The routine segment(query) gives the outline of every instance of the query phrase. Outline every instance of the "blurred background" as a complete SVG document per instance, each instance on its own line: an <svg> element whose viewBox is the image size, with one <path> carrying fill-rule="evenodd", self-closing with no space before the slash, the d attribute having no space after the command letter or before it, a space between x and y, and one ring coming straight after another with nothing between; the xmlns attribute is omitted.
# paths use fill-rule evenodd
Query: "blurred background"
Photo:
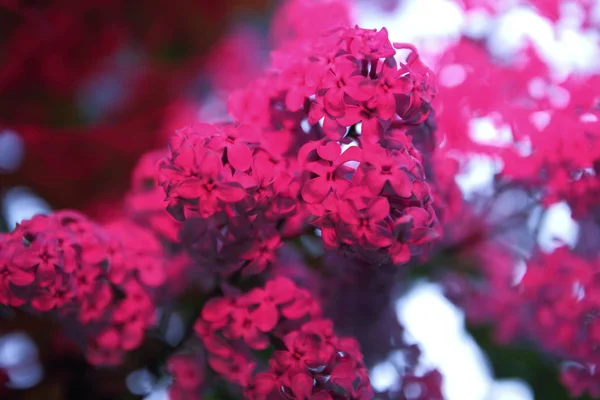
<svg viewBox="0 0 600 400"><path fill-rule="evenodd" d="M128 187L132 170L142 153L164 146L172 130L193 122L219 120L225 115L227 94L258 76L268 62L270 22L277 3L273 0L149 0L143 3L124 0L45 0L37 1L1 0L0 11L0 230L9 232L20 220L55 209L78 209L99 220L111 218ZM387 27L394 41L416 43L427 63L435 64L436 55L463 37L486 37L490 52L500 58L509 57L531 39L545 59L558 71L591 70L600 62L597 29L582 28L584 16L591 18L591 27L600 26L600 1L592 3L587 14L574 2L562 2L558 24L530 7L496 3L467 12L461 2L449 0L363 0L356 3L353 18L363 28ZM466 326L464 314L445 298L439 286L416 278L413 288L397 302L397 315L415 342L419 343L430 366L439 368L444 377L444 394L448 400L554 400L569 398L557 379L557 372L551 361L526 346L500 347L494 344L489 327ZM90 377L87 364L61 340L53 323L21 315L17 318L0 316L0 368L7 372L0 379L6 387L0 397L13 399L59 399L76 397L91 382L127 387L132 398L165 399L165 391L142 370L98 370ZM551 247L557 237L568 243L575 243L578 233L566 204L557 204L548 214L537 239L542 246ZM465 195L487 191L494 171L491 161L481 158L458 181ZM393 358L373 369L372 384L382 390L398 382ZM493 138L502 133L482 120L474 130Z"/></svg>

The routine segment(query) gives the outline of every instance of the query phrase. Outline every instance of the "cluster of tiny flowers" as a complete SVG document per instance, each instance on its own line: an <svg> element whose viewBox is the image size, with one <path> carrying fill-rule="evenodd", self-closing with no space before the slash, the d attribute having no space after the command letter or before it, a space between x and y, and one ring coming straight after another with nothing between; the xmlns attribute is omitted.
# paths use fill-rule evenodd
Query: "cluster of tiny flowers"
<svg viewBox="0 0 600 400"><path fill-rule="evenodd" d="M592 197L598 188L597 175L594 168L600 158L600 128L598 108L600 78L595 75L574 75L562 80L555 79L550 68L543 61L532 46L524 50L517 61L509 64L494 64L482 45L464 39L440 58L438 68L449 76L457 75L459 69L465 78L457 84L451 84L439 93L443 104L438 113L441 133L451 149L459 152L487 154L503 160L501 174L502 178L540 189L544 205L548 205L564 200L568 201L578 215L584 214L593 202ZM502 130L509 128L510 136L485 141L475 140L470 127L474 116L489 118L495 129ZM490 84L499 80L512 83L500 87Z"/></svg>
<svg viewBox="0 0 600 400"><path fill-rule="evenodd" d="M394 263L406 263L417 248L438 238L436 214L432 207L432 199L419 160L408 147L398 150L387 150L377 144L364 144L362 148L353 145L344 151L337 142L309 142L300 149L299 162L308 177L302 186L301 195L311 215L315 218L312 223L320 229L325 245L332 248L342 247L348 251L367 253L371 255L382 253L390 257ZM359 165L352 166L352 162Z"/></svg>
<svg viewBox="0 0 600 400"><path fill-rule="evenodd" d="M195 326L196 331L208 353L208 363L213 370L229 381L244 388L246 399L372 399L372 393L367 372L356 340L349 338L339 338L334 335L332 322L321 318L321 306L306 290L297 287L290 279L279 277L268 281L264 287L253 289L245 293L227 297L212 298L204 306ZM252 350L263 350L269 348L275 349L269 364L269 371L255 373L258 364L252 360Z"/></svg>
<svg viewBox="0 0 600 400"><path fill-rule="evenodd" d="M600 337L597 324L598 302L596 298L598 256L596 243L597 231L585 232L590 226L597 227L597 204L600 191L600 130L598 109L600 80L597 74L574 73L559 77L530 44L518 52L510 63L496 63L481 42L464 38L440 57L437 65L443 88L438 95L442 105L436 109L446 166L449 162L448 156L457 157L459 166L452 171L442 171L443 164L437 163L433 179L437 204L450 205L443 212L449 251L454 256L469 254L478 264L476 274L485 278L475 280L463 273L449 273L445 283L448 296L464 307L471 322L493 324L496 339L506 344L518 338L526 338L556 359L566 362L561 372L561 380L574 397L586 392L597 397L599 393L597 348ZM567 202L574 220L580 224L581 230L573 250L563 246L549 254L544 253L537 242L542 220L535 222L533 207L544 215L550 206L559 202ZM466 203L453 182L463 162L475 155L494 161L495 176L491 186L491 192L472 194ZM480 216L482 224L465 224L465 216ZM522 194L514 197L509 210L506 193ZM491 197L483 201L491 206L480 207L477 202L491 193ZM491 125L488 132L480 131L482 121ZM501 80L507 84L494 85ZM536 7L543 2L532 2Z"/></svg>
<svg viewBox="0 0 600 400"><path fill-rule="evenodd" d="M219 125L197 124L178 131L169 141L169 155L160 161L160 183L165 190L169 202L168 210L175 218L182 221L191 217L209 218L222 213L236 215L241 214L252 216L277 220L289 213L285 197L293 198L293 191L289 188L291 179L287 173L288 161L284 159L282 154L265 149L262 144L265 139L255 127L247 124L225 124Z"/></svg>
<svg viewBox="0 0 600 400"><path fill-rule="evenodd" d="M600 361L595 349L600 338L600 322L597 318L600 304L600 299L598 295L599 285L597 278L599 263L597 259L588 259L578 256L566 247L561 247L549 254L541 254L533 258L528 264L527 270L519 286L519 297L530 318L527 326L533 335L544 348L570 360L574 360L587 364L599 365Z"/></svg>
<svg viewBox="0 0 600 400"><path fill-rule="evenodd" d="M151 295L151 290L164 282L164 260L161 246L152 235L130 223L119 222L103 227L94 224L77 212L61 211L48 216L39 215L18 225L13 232L3 235L0 244L0 267L2 283L0 294L0 300L2 304L34 312L52 313L65 322L69 321L79 328L78 335L86 338L86 355L89 361L96 364L117 364L124 352L137 348L142 342L146 328L154 322L154 306Z"/></svg>
<svg viewBox="0 0 600 400"><path fill-rule="evenodd" d="M281 245L281 234L286 231L285 218L293 214L297 206L296 201L298 186L289 174L288 160L275 158L258 144L261 140L256 129L249 125L231 125L213 126L206 123L183 129L171 138L169 155L159 162L161 184L167 195L168 211L176 218L188 223L184 229L192 239L190 251L202 264L215 266L224 277L241 270L244 275L260 273L273 263L276 251Z"/></svg>
<svg viewBox="0 0 600 400"><path fill-rule="evenodd" d="M369 381L368 372L363 363L358 342L352 338L338 338L333 331L333 324L328 320L316 320L305 323L299 329L288 333L282 339L284 349L275 351L271 359L269 372L257 373L246 392L246 399L259 400L294 399L292 400L326 400L343 399L364 400L373 399L373 392Z"/></svg>
<svg viewBox="0 0 600 400"><path fill-rule="evenodd" d="M250 361L247 349L264 350L270 346L269 335L282 325L284 321L296 321L308 317L318 317L321 313L321 308L308 292L299 288L287 278L276 278L266 283L265 288L256 288L247 293L232 297L217 297L210 300L205 304L195 327L197 335L201 338L209 354L208 362L212 369L230 381L243 387L248 385L256 363Z"/></svg>
<svg viewBox="0 0 600 400"><path fill-rule="evenodd" d="M270 74L232 95L229 100L229 110L232 116L240 121L257 124L268 129L288 128L295 118L305 119L313 126L319 122L323 129L311 133L338 141L347 135L348 128L360 123L362 127L361 137L371 143L393 139L395 132L389 128L393 122L409 126L422 123L431 111L430 103L435 93L432 73L422 62L415 49L409 45L399 44L391 45L386 28L379 31L355 27L337 29L317 40L305 41L300 40L282 50L273 53ZM399 63L395 60L396 51L394 47L411 51L406 61ZM403 131L398 129L397 134Z"/></svg>
<svg viewBox="0 0 600 400"><path fill-rule="evenodd" d="M169 211L175 218L192 222L196 236L203 232L204 240L197 240L194 252L208 262L221 266L225 276L241 269L244 274L258 274L271 264L283 238L304 234L309 224L320 230L326 247L350 252L364 259L380 262L391 260L398 264L408 262L412 255L419 254L439 236L439 227L423 165L423 156L413 145L407 130L424 122L430 111L429 103L434 93L429 70L422 64L415 49L406 45L396 45L411 51L407 63L398 64L393 57L396 52L384 31L354 28L337 30L309 46L293 46L294 52L274 54L274 68L270 75L231 95L229 106L232 116L239 122L214 125L198 124L181 130L170 139L169 154L159 162L160 182L166 193Z"/></svg>
<svg viewBox="0 0 600 400"><path fill-rule="evenodd" d="M476 259L485 261L485 283L477 285L455 277L446 282L449 296L464 307L470 320L476 323L493 323L495 339L507 345L516 339L528 339L542 350L563 363L561 371L561 380L573 397L580 397L585 391L596 398L600 393L597 371L600 361L597 349L600 338L600 306L598 274L600 263L597 257L584 257L563 245L550 253L544 253L538 249L524 265L526 269L522 277L515 284L515 270L516 258L508 248L491 244L478 246Z"/></svg>

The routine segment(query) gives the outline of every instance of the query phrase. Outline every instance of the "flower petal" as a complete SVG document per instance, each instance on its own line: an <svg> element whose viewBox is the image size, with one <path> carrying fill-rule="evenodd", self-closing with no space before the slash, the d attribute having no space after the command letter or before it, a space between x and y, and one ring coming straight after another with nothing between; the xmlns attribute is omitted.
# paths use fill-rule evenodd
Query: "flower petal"
<svg viewBox="0 0 600 400"><path fill-rule="evenodd" d="M237 170L245 171L249 168L252 163L252 152L246 144L237 141L227 149L227 159L230 164Z"/></svg>
<svg viewBox="0 0 600 400"><path fill-rule="evenodd" d="M326 179L321 177L317 177L306 182L302 188L301 193L304 200L308 203L321 203L329 193L331 189L331 185L329 183Z"/></svg>

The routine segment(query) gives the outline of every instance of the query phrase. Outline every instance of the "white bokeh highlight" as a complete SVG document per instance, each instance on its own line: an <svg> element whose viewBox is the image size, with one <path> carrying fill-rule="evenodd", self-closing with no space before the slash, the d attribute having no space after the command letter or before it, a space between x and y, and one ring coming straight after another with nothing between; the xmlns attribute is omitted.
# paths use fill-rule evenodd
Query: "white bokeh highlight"
<svg viewBox="0 0 600 400"><path fill-rule="evenodd" d="M576 244L579 233L579 226L571 217L571 210L567 203L561 202L552 205L546 210L543 216L537 239L539 245L542 250L547 252L551 252L558 247L565 245L572 247Z"/></svg>
<svg viewBox="0 0 600 400"><path fill-rule="evenodd" d="M397 387L399 376L398 372L396 368L392 362L388 361L384 361L376 365L371 369L370 373L370 377L371 383L373 387L376 391L382 391L389 390L393 388Z"/></svg>
<svg viewBox="0 0 600 400"><path fill-rule="evenodd" d="M496 400L534 400L534 396L530 387L524 382L520 380L512 379L510 380L498 380L492 383L490 390L490 398Z"/></svg>
<svg viewBox="0 0 600 400"><path fill-rule="evenodd" d="M131 393L138 395L145 395L151 392L156 380L154 376L151 372L146 369L138 369L128 374L126 378L126 384Z"/></svg>
<svg viewBox="0 0 600 400"><path fill-rule="evenodd" d="M27 188L23 187L18 187L8 190L2 199L2 214L8 226L8 230L13 230L16 225L22 221L30 218L37 214L47 214L51 212L51 209L48 203Z"/></svg>
<svg viewBox="0 0 600 400"><path fill-rule="evenodd" d="M34 342L27 334L20 332L13 332L0 337L0 369L5 371L9 379L7 386L16 389L25 389L33 387L43 379L44 373L43 368L39 361L37 345Z"/></svg>
<svg viewBox="0 0 600 400"><path fill-rule="evenodd" d="M491 375L484 355L474 341L464 330L464 314L447 300L438 286L431 284L419 284L398 302L397 307L398 318L420 346L425 359L440 370L444 377L444 394L448 400L486 400L492 383Z"/></svg>

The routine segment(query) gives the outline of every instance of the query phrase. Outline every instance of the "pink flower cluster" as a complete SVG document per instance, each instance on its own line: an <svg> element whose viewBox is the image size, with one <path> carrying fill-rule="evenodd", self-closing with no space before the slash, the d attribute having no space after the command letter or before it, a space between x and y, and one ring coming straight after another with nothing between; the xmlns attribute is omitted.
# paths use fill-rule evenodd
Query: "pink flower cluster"
<svg viewBox="0 0 600 400"><path fill-rule="evenodd" d="M287 47L272 54L272 67L269 75L254 82L245 89L239 90L229 98L229 113L240 122L253 123L268 129L290 128L296 118L305 119L312 125L322 120L322 128L313 133L321 137L325 136L333 140L339 140L347 135L349 127L361 123L364 140L372 143L394 140L394 134L402 132L408 126L423 122L431 111L430 103L435 93L432 72L423 64L413 46L402 44L391 45L386 28L379 31L356 28L339 28L315 41L299 39ZM406 62L397 63L395 47L410 50Z"/></svg>
<svg viewBox="0 0 600 400"><path fill-rule="evenodd" d="M507 346L515 339L525 339L561 362L560 374L561 380L574 398L587 392L594 397L600 396L600 387L597 373L600 362L596 348L600 339L600 325L598 321L600 307L598 274L600 263L597 257L586 257L577 254L564 245L549 254L538 250L527 262L525 274L514 284L514 271L509 267L515 263L515 258L507 255L510 250L500 248L488 254L495 262L491 262L485 257L479 257L488 263L485 286L479 288L480 292L470 297L467 310L472 321L493 323L497 339Z"/></svg>
<svg viewBox="0 0 600 400"><path fill-rule="evenodd" d="M357 341L351 338L339 338L334 334L331 322L327 320L316 320L304 324L300 328L285 335L282 339L284 349L275 351L270 361L270 371L256 374L246 393L247 399L260 400L286 398L297 400L311 399L320 400L332 400L336 398L363 400L372 399L374 394L369 381L368 372L362 362L362 358Z"/></svg>
<svg viewBox="0 0 600 400"><path fill-rule="evenodd" d="M463 257L466 253L478 262L477 272L485 278L475 282L471 277L451 277L446 282L449 295L466 308L471 321L493 323L496 337L505 344L517 338L527 338L545 352L567 363L562 372L562 380L573 396L579 396L586 391L595 396L600 393L595 374L598 362L595 352L599 337L595 326L598 255L595 243L598 232L587 228L597 226L598 162L600 154L597 74L573 74L559 78L531 44L525 47L510 64L495 62L482 43L464 39L446 51L439 60L438 67L444 80L438 98L442 102L436 113L446 149L445 156L451 154L458 159L459 169L447 175L436 166L435 178L441 178L442 188L434 178L438 203L460 204L446 227L445 235L452 243L464 230L466 213L473 213L484 221L480 227L470 227L472 242L458 240L453 250ZM467 205L451 184L461 167L460 162L476 154L483 155L496 162L497 166L487 209L474 201ZM538 235L543 219L535 220L534 207L544 215L550 206L563 200L569 205L572 218L582 226L574 248L562 247L548 254L540 248ZM485 117L501 135L483 138L474 131L473 122ZM530 205L522 211L502 216L502 208L519 208L521 203ZM517 269L525 268L523 279ZM500 79L507 84L495 85Z"/></svg>
<svg viewBox="0 0 600 400"><path fill-rule="evenodd" d="M280 277L268 281L263 288L255 288L246 293L225 297L215 297L205 304L195 327L197 332L208 352L208 362L212 369L229 381L245 388L245 399L274 399L279 398L302 399L368 399L373 397L366 368L363 364L358 343L353 339L335 337L331 321L322 319L320 305L306 290L298 288L290 279ZM275 348L269 363L270 371L254 373L257 364L252 361L250 350L262 350L271 347Z"/></svg>
<svg viewBox="0 0 600 400"><path fill-rule="evenodd" d="M13 232L3 235L0 250L1 304L36 312L51 313L65 322L70 322L77 326L78 334L86 338L86 356L90 362L101 364L117 364L124 352L137 348L143 340L146 328L153 324L155 311L152 299L152 289L162 284L165 278L165 264L162 247L151 234L129 223L119 222L103 227L96 225L77 212L60 211L48 216L39 215L18 225Z"/></svg>
<svg viewBox="0 0 600 400"><path fill-rule="evenodd" d="M363 258L382 262L390 259L395 263L405 263L439 237L439 228L422 163L423 156L415 148L405 130L423 122L430 110L429 102L434 94L430 72L421 62L414 48L407 46L411 52L406 64L397 64L393 56L396 52L384 30L379 31L355 28L337 30L307 48L295 47L296 52L275 54L273 74L232 95L229 110L239 122L214 125L199 124L182 129L170 140L169 153L159 164L161 185L166 192L169 210L178 220L203 219L203 230L212 238L213 250L203 249L202 253L221 253L220 259L233 259L222 267L226 274L242 269L245 274L260 274L271 262L282 238L299 235L309 223L319 229L326 246L356 253Z"/></svg>
<svg viewBox="0 0 600 400"><path fill-rule="evenodd" d="M600 359L594 350L600 338L600 322L597 317L600 310L599 282L597 276L600 266L598 259L585 259L574 254L566 247L561 247L549 254L540 254L529 262L527 271L519 285L520 301L529 322L526 326L532 336L546 349L567 359L590 365L600 365Z"/></svg>
<svg viewBox="0 0 600 400"><path fill-rule="evenodd" d="M546 206L566 199L578 215L584 214L592 201L591 196L598 190L597 175L592 171L600 158L600 127L598 109L598 89L600 80L597 75L573 74L566 79L558 80L554 77L551 69L541 58L532 44L524 50L517 61L506 65L493 63L482 45L464 39L441 57L438 67L441 73L457 81L448 81L449 86L440 91L440 99L443 105L439 108L440 132L452 150L465 154L480 153L500 158L503 162L501 173L502 177L540 190ZM484 142L475 140L470 125L475 117L488 117L496 129L509 129L510 137ZM491 84L500 80L510 83L501 87ZM565 131L577 133L568 136Z"/></svg>
<svg viewBox="0 0 600 400"><path fill-rule="evenodd" d="M305 171L301 195L310 213L317 218L312 221L321 231L324 244L331 248L342 248L349 252L357 252L364 259L371 259L375 255L383 255L397 264L409 261L410 257L439 236L436 214L432 206L432 198L419 159L420 155L413 148L407 147L400 150L387 150L376 144L364 144L362 148L353 146L342 152L340 144L333 142L310 142L300 149L299 160ZM357 167L349 166L350 162L358 163Z"/></svg>

